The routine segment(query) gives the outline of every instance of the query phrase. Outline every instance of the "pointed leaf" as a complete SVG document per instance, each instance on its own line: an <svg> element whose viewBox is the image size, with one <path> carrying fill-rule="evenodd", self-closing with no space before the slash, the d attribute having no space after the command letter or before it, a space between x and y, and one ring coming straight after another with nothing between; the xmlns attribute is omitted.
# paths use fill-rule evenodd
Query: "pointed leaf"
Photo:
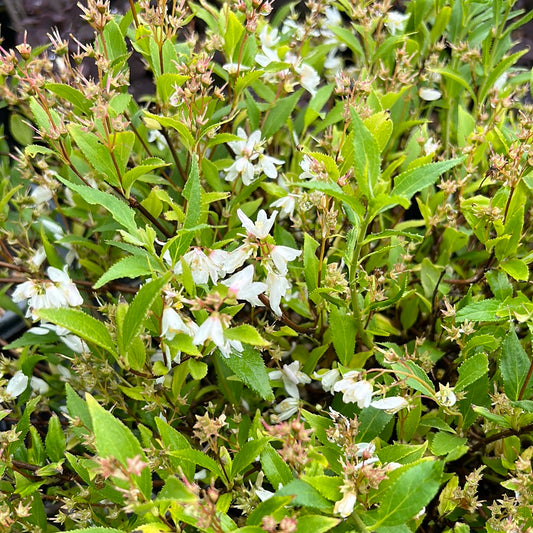
<svg viewBox="0 0 533 533"><path fill-rule="evenodd" d="M504 383L504 390L510 400L520 400L519 396L530 367L530 361L512 326L511 330L504 340L502 346L502 356L500 362L500 367ZM530 382L528 389L532 388Z"/></svg>

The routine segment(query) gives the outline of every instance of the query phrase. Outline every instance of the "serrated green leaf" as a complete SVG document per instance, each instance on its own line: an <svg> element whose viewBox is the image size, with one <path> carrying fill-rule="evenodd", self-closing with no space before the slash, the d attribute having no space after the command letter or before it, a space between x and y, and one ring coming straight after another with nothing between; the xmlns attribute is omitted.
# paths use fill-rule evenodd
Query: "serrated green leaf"
<svg viewBox="0 0 533 533"><path fill-rule="evenodd" d="M351 108L351 114L353 134L352 138L353 140L354 160L353 165L356 180L364 196L369 199L375 196L374 192L380 173L380 150L377 141L364 124L355 109Z"/></svg>
<svg viewBox="0 0 533 533"><path fill-rule="evenodd" d="M515 401L521 399L519 396L527 375L530 365L530 361L516 334L512 325L509 333L505 338L502 345L502 355L500 361L500 368L504 383L504 390L510 400ZM527 388L531 390L531 382ZM527 399L528 394L524 395Z"/></svg>
<svg viewBox="0 0 533 533"><path fill-rule="evenodd" d="M127 468L127 459L138 457L146 463L146 457L140 444L131 431L124 424L105 409L89 394L86 394L86 401L91 417L94 432L96 448L100 457L115 457ZM140 490L147 499L151 499L152 485L151 475L149 467L145 467L138 478L138 485Z"/></svg>
<svg viewBox="0 0 533 533"><path fill-rule="evenodd" d="M329 321L332 337L334 347L338 357L342 365L348 365L355 352L356 328L354 316L347 314L346 309L338 308L332 305L329 317Z"/></svg>
<svg viewBox="0 0 533 533"><path fill-rule="evenodd" d="M294 109L301 95L302 91L300 90L287 97L275 100L272 108L268 112L268 118L262 130L262 138L269 139L283 127Z"/></svg>
<svg viewBox="0 0 533 533"><path fill-rule="evenodd" d="M302 506L309 508L322 509L328 509L332 505L324 498L309 484L299 479L294 479L275 493L275 496L294 496L291 502L291 505Z"/></svg>
<svg viewBox="0 0 533 533"><path fill-rule="evenodd" d="M145 284L139 291L129 306L125 317L123 327L124 331L123 346L127 347L133 338L137 336L141 331L143 323L151 308L155 300L160 294L162 289L169 281L172 276L172 272L167 272L164 276L155 279Z"/></svg>
<svg viewBox="0 0 533 533"><path fill-rule="evenodd" d="M46 83L45 88L49 90L61 98L73 104L74 108L82 111L83 114L88 115L92 114L91 112L91 108L93 104L82 92L72 86L60 83Z"/></svg>
<svg viewBox="0 0 533 533"><path fill-rule="evenodd" d="M510 276L517 281L528 281L529 277L529 269L527 264L523 260L519 259L508 259L500 263L500 267Z"/></svg>
<svg viewBox="0 0 533 533"><path fill-rule="evenodd" d="M500 305L500 301L493 299L486 299L469 304L459 309L456 315L456 322L460 323L466 320L477 322L481 321L486 322L497 322L503 319L497 316Z"/></svg>
<svg viewBox="0 0 533 533"><path fill-rule="evenodd" d="M240 450L234 457L232 466L231 477L234 478L255 461L255 460L261 453L269 441L268 437L252 440L245 443Z"/></svg>
<svg viewBox="0 0 533 533"><path fill-rule="evenodd" d="M125 191L127 197L129 197L131 187L132 187L136 180L154 170L169 165L164 160L153 157L145 160L140 164L131 169L127 170L122 177L122 185Z"/></svg>
<svg viewBox="0 0 533 533"><path fill-rule="evenodd" d="M413 195L429 186L434 184L440 176L440 175L454 167L463 161L464 157L455 159L427 164L404 172L397 176L394 181L394 187L390 195L396 195L407 199L411 199Z"/></svg>
<svg viewBox="0 0 533 533"><path fill-rule="evenodd" d="M454 388L457 392L461 391L465 388L479 379L484 375L488 373L488 359L485 353L481 352L481 353L476 354L463 362L459 368L459 378Z"/></svg>
<svg viewBox="0 0 533 533"><path fill-rule="evenodd" d="M197 465L210 471L214 476L221 478L222 482L227 482L227 480L216 461L201 451L190 448L182 448L182 449L170 451L169 455L178 459L192 463L193 465Z"/></svg>
<svg viewBox="0 0 533 533"><path fill-rule="evenodd" d="M163 446L170 451L176 451L182 449L190 449L190 443L182 434L165 421L156 416L155 421ZM192 481L194 473L194 466L189 462L183 462L179 459L169 454L169 460L171 464L176 471L181 468L188 480Z"/></svg>
<svg viewBox="0 0 533 533"><path fill-rule="evenodd" d="M49 459L54 462L58 462L64 459L64 454L66 447L66 440L58 416L53 414L48 423L48 429L45 440L46 452Z"/></svg>
<svg viewBox="0 0 533 533"><path fill-rule="evenodd" d="M249 515L247 521L247 526L255 526L261 524L264 516L272 515L290 503L293 498L290 496L280 496L276 495L259 504Z"/></svg>
<svg viewBox="0 0 533 533"><path fill-rule="evenodd" d="M57 178L66 186L77 193L88 203L94 205L100 205L109 211L115 221L122 226L134 237L137 233L137 226L135 220L135 212L124 202L111 194L83 185L76 184L68 181L60 176Z"/></svg>
<svg viewBox="0 0 533 533"><path fill-rule="evenodd" d="M250 388L260 395L264 400L271 401L275 398L271 387L270 382L263 359L258 351L248 346L245 346L242 354L232 353L226 358L221 356L223 361L236 375L240 379Z"/></svg>
<svg viewBox="0 0 533 533"><path fill-rule="evenodd" d="M243 324L232 328L226 329L224 333L225 337L232 340L236 340L254 346L259 346L263 347L271 345L270 343L262 337L259 333L256 328L248 324Z"/></svg>
<svg viewBox="0 0 533 533"><path fill-rule="evenodd" d="M267 444L261 453L260 458L263 471L266 477L273 487L277 487L281 484L284 485L290 482L293 478L292 472L287 464L270 444Z"/></svg>
<svg viewBox="0 0 533 533"><path fill-rule="evenodd" d="M362 410L358 416L359 426L359 430L357 437L358 442L369 442L379 435L383 429L391 419L393 415L389 414L382 410L377 409L373 407L369 407Z"/></svg>
<svg viewBox="0 0 533 533"><path fill-rule="evenodd" d="M79 533L123 533L123 532L119 530L114 528L100 527L89 527L91 528L78 529Z"/></svg>
<svg viewBox="0 0 533 533"><path fill-rule="evenodd" d="M297 528L296 533L324 533L333 529L340 521L340 519L319 515L305 515L299 517L297 523Z"/></svg>
<svg viewBox="0 0 533 533"><path fill-rule="evenodd" d="M371 531L376 531L383 527L390 527L404 524L411 519L424 507L428 504L438 491L440 485L443 468L443 462L432 460L428 460L416 464L401 474L392 485L391 484L380 499L379 509L368 512L366 516L372 521L371 526L367 527Z"/></svg>
<svg viewBox="0 0 533 533"><path fill-rule="evenodd" d="M446 455L451 452L463 446L467 441L467 439L447 432L439 432L434 435L430 448L432 452L436 455Z"/></svg>
<svg viewBox="0 0 533 533"><path fill-rule="evenodd" d="M40 318L67 329L87 342L94 344L106 350L116 358L116 347L106 326L98 320L77 309L65 308L58 308L56 309L40 309L38 312Z"/></svg>
<svg viewBox="0 0 533 533"><path fill-rule="evenodd" d="M123 258L109 268L97 281L94 285L94 289L98 289L113 280L121 278L129 278L133 279L142 276L154 274L154 270L158 267L150 259L148 255L137 255Z"/></svg>

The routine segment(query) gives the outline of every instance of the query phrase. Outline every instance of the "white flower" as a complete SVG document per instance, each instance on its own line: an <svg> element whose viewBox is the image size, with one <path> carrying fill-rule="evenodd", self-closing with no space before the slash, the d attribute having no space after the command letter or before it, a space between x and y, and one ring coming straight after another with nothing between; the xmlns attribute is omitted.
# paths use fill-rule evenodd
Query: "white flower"
<svg viewBox="0 0 533 533"><path fill-rule="evenodd" d="M409 19L409 15L394 10L388 12L387 17L385 24L391 35L396 35L396 33L404 31L406 26L407 20Z"/></svg>
<svg viewBox="0 0 533 533"><path fill-rule="evenodd" d="M445 386L439 383L439 390L436 394L435 397L437 401L441 406L446 407L450 407L456 404L457 398L454 392L453 393L453 388L449 386L449 384Z"/></svg>
<svg viewBox="0 0 533 533"><path fill-rule="evenodd" d="M221 67L225 70L230 74L234 75L241 71L245 71L250 69L250 67L237 63L226 63Z"/></svg>
<svg viewBox="0 0 533 533"><path fill-rule="evenodd" d="M299 176L299 180L309 179L313 179L317 177L315 173L311 171L311 166L314 160L308 155L305 155L299 165L303 172Z"/></svg>
<svg viewBox="0 0 533 533"><path fill-rule="evenodd" d="M234 295L236 299L246 301L253 305L259 306L263 305L258 296L267 290L267 285L262 282L253 282L254 268L252 265L249 265L229 278L221 282L226 285Z"/></svg>
<svg viewBox="0 0 533 533"><path fill-rule="evenodd" d="M159 151L163 151L167 147L167 143L165 138L161 132L159 130L155 129L150 129L152 130L149 130L148 138L148 142L151 143L155 142L156 146Z"/></svg>
<svg viewBox="0 0 533 533"><path fill-rule="evenodd" d="M435 101L440 99L442 95L442 93L438 90L426 87L423 87L419 89L419 94L420 98L426 101Z"/></svg>
<svg viewBox="0 0 533 533"><path fill-rule="evenodd" d="M190 269L194 283L200 285L207 284L210 277L214 284L218 281L219 275L219 270L213 260L209 257L199 248L194 248L183 256L183 259ZM173 270L177 274L181 274L182 270L181 262L178 262Z"/></svg>
<svg viewBox="0 0 533 533"><path fill-rule="evenodd" d="M32 376L30 380L30 386L34 392L40 395L42 395L46 394L49 390L49 385L43 379L33 376Z"/></svg>
<svg viewBox="0 0 533 533"><path fill-rule="evenodd" d="M390 414L393 414L404 408L408 406L408 401L401 397L389 397L379 400L371 401L370 406L371 406L377 409L382 410Z"/></svg>
<svg viewBox="0 0 533 533"><path fill-rule="evenodd" d="M368 407L371 402L373 387L371 383L365 380L359 380L359 372L355 371L349 371L344 375L342 380L338 381L333 387L335 392L343 392L343 401L346 403L356 403L360 409Z"/></svg>
<svg viewBox="0 0 533 533"><path fill-rule="evenodd" d="M300 404L300 400L296 398L290 397L280 402L279 404L274 407L274 411L277 413L276 420L281 421L286 420L295 414L298 410Z"/></svg>
<svg viewBox="0 0 533 533"><path fill-rule="evenodd" d="M289 247L280 245L275 245L270 251L269 256L273 263L277 271L281 275L286 275L288 271L287 263L295 259L300 256L302 252Z"/></svg>
<svg viewBox="0 0 533 533"><path fill-rule="evenodd" d="M79 337L71 333L68 329L41 321L40 327L32 327L29 332L39 335L46 335L51 331L55 333L65 345L73 351L80 354L89 352L89 349L86 343Z"/></svg>
<svg viewBox="0 0 533 533"><path fill-rule="evenodd" d="M372 442L368 443L366 442L362 442L356 444L357 449L356 456L367 460L371 459L374 454L375 450L375 446Z"/></svg>
<svg viewBox="0 0 533 533"><path fill-rule="evenodd" d="M260 43L261 41L262 54L260 53L256 55L255 60L258 64L264 67L268 66L271 62L278 62L279 58L277 52L274 48L278 45L280 38L279 38L277 29L272 29L267 25L265 25L259 35Z"/></svg>
<svg viewBox="0 0 533 533"><path fill-rule="evenodd" d="M347 492L343 494L343 498L335 503L334 510L333 509L334 514L337 514L344 518L346 518L351 515L354 509L357 499L357 494L351 491L347 491Z"/></svg>
<svg viewBox="0 0 533 533"><path fill-rule="evenodd" d="M45 186L40 185L35 187L32 192L30 196L32 199L35 205L40 205L45 203L49 201L53 198L53 193L49 188Z"/></svg>
<svg viewBox="0 0 533 533"><path fill-rule="evenodd" d="M174 338L177 333L185 333L188 335L192 336L190 328L185 324L179 314L171 307L165 307L162 314L161 325L161 336L170 341Z"/></svg>
<svg viewBox="0 0 533 533"><path fill-rule="evenodd" d="M11 398L16 398L26 390L29 380L29 378L21 371L17 371L10 380L9 380L5 391L7 396Z"/></svg>
<svg viewBox="0 0 533 533"><path fill-rule="evenodd" d="M290 365L283 365L282 370L275 370L270 372L269 377L270 379L275 380L282 379L286 391L292 398L299 398L298 384L305 384L310 383L311 380L309 376L299 370L300 365L300 361L293 361Z"/></svg>
<svg viewBox="0 0 533 533"><path fill-rule="evenodd" d="M275 165L280 165L284 163L284 161L267 155L262 154L259 156L258 163L256 168L259 173L264 173L268 178L272 179L276 179L278 175L278 171Z"/></svg>
<svg viewBox="0 0 533 533"><path fill-rule="evenodd" d="M252 162L258 158L262 150L261 132L258 130L254 131L249 137L240 126L237 130L237 136L242 139L239 141L231 141L227 143L231 148L236 156L236 160L230 167L225 169L227 172L225 179L227 181L234 181L237 177L241 176L244 185L249 185L254 179L256 170Z"/></svg>
<svg viewBox="0 0 533 533"><path fill-rule="evenodd" d="M333 368L323 373L319 374L315 372L314 377L321 380L322 388L327 392L334 394L333 388L335 384L340 378L340 373L337 368Z"/></svg>
<svg viewBox="0 0 533 533"><path fill-rule="evenodd" d="M493 88L499 91L504 87L508 79L508 72L504 72L503 74L498 77L494 83Z"/></svg>
<svg viewBox="0 0 533 533"><path fill-rule="evenodd" d="M280 208L280 219L288 216L290 217L292 216L296 206L296 201L295 201L298 196L294 194L288 194L280 198L271 203L270 206Z"/></svg>
<svg viewBox="0 0 533 533"><path fill-rule="evenodd" d="M264 210L259 210L255 224L245 215L241 209L237 209L237 214L243 226L247 231L249 235L252 235L261 240L266 238L269 234L271 230L278 212L275 210L269 218Z"/></svg>
<svg viewBox="0 0 533 533"><path fill-rule="evenodd" d="M224 357L229 357L232 351L243 352L243 345L238 341L226 339L224 333L224 327L219 313L215 312L210 315L200 326L196 332L193 339L193 343L197 345L204 344L207 339L213 341Z"/></svg>
<svg viewBox="0 0 533 533"><path fill-rule="evenodd" d="M54 267L49 267L47 270L48 277L54 282L54 287L60 290L69 305L75 307L83 304L83 300L75 284L71 280L67 272L67 268L60 270Z"/></svg>
<svg viewBox="0 0 533 533"><path fill-rule="evenodd" d="M301 63L303 64L295 68L296 73L300 76L300 82L301 86L307 90L313 97L316 93L316 88L320 82L320 78L318 74L315 69L306 63Z"/></svg>
<svg viewBox="0 0 533 533"><path fill-rule="evenodd" d="M39 293L39 287L35 282L31 281L27 281L18 285L12 293L11 298L14 303L18 303L22 302L27 299L31 299Z"/></svg>
<svg viewBox="0 0 533 533"><path fill-rule="evenodd" d="M291 284L285 276L268 269L267 274L266 283L268 288L269 300L271 309L280 317L282 313L280 306L281 299L285 297L290 290Z"/></svg>
<svg viewBox="0 0 533 533"><path fill-rule="evenodd" d="M46 253L43 246L40 246L33 255L30 260L31 264L38 268L42 265L46 258Z"/></svg>
<svg viewBox="0 0 533 533"><path fill-rule="evenodd" d="M236 269L241 267L249 257L251 257L255 252L258 247L254 244L245 242L245 243L229 253L225 261L223 266L225 273L233 273Z"/></svg>
<svg viewBox="0 0 533 533"><path fill-rule="evenodd" d="M433 153L439 148L440 144L437 140L436 142L433 137L428 137L428 138L424 144L424 147L423 147L425 155L428 155Z"/></svg>

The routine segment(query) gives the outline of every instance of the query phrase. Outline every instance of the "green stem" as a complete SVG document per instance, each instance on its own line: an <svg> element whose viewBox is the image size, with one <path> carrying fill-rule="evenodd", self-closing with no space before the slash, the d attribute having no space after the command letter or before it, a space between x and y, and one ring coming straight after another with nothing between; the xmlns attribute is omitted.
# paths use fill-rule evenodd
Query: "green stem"
<svg viewBox="0 0 533 533"><path fill-rule="evenodd" d="M357 529L360 533L368 533L368 530L363 522L357 513L356 514L355 512L351 515L356 525Z"/></svg>

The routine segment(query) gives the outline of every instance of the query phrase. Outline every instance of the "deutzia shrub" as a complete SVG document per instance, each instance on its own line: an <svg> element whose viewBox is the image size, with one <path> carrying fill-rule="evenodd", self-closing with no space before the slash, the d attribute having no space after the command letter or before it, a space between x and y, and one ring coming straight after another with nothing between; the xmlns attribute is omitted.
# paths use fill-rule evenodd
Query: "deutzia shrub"
<svg viewBox="0 0 533 533"><path fill-rule="evenodd" d="M50 46L33 50L26 42L11 50L0 48L0 95L9 114L9 142L2 141L0 210L1 307L19 317L20 332L2 341L0 462L1 468L0 527L3 531L168 532L529 531L533 529L531 468L533 409L531 346L533 308L530 278L533 186L531 74L517 65L525 51L513 49L513 31L533 17L513 8L514 1L427 0L358 2L318 0L283 5L275 10L263 0L201 1L131 0L128 13L114 14L105 0L88 0L79 7L95 38L85 43L50 32ZM129 64L142 61L154 91L139 95Z"/></svg>

